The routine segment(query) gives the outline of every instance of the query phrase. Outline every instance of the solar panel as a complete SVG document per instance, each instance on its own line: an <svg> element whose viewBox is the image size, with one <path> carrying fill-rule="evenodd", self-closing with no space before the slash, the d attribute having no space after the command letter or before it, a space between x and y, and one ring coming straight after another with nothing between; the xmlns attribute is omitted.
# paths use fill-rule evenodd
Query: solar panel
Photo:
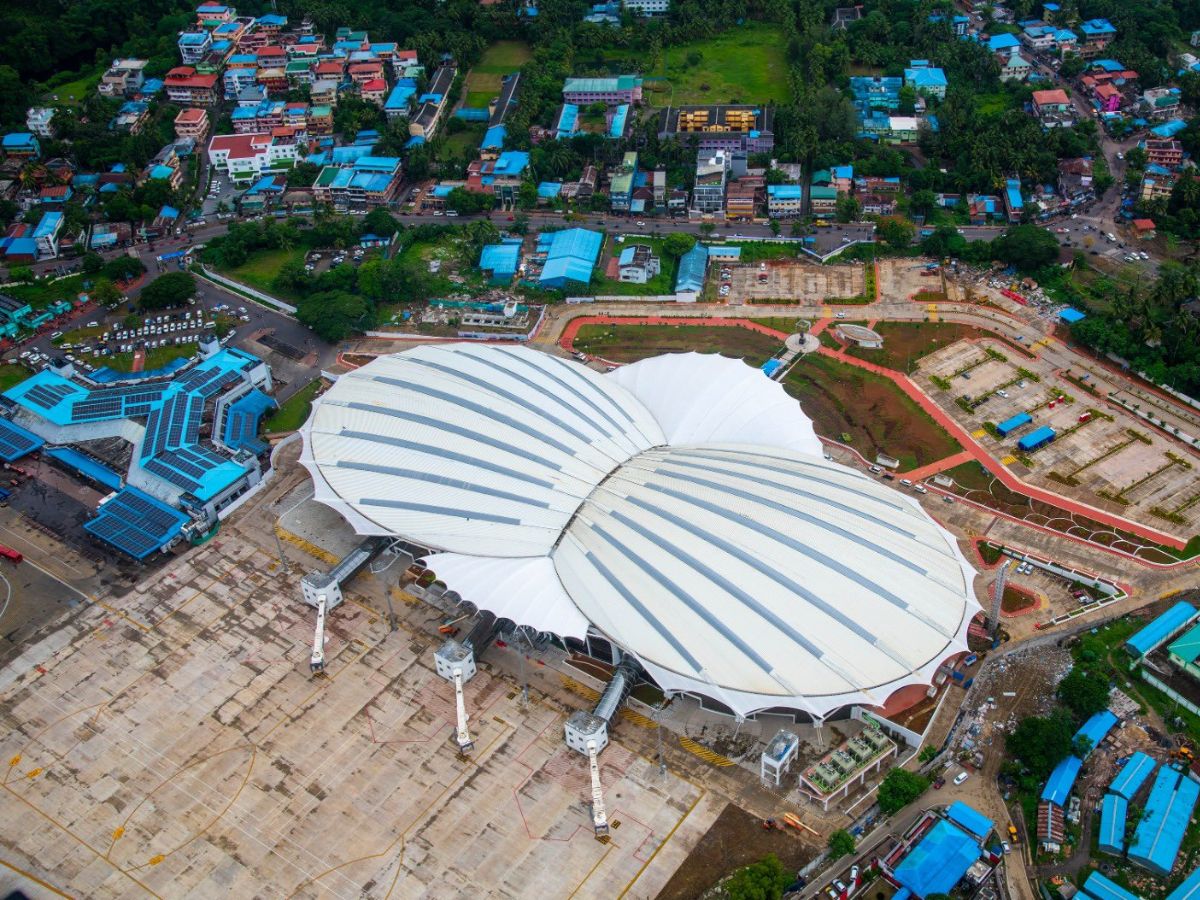
<svg viewBox="0 0 1200 900"><path fill-rule="evenodd" d="M44 442L37 436L4 419L0 419L0 458L10 462L23 456L42 446Z"/></svg>

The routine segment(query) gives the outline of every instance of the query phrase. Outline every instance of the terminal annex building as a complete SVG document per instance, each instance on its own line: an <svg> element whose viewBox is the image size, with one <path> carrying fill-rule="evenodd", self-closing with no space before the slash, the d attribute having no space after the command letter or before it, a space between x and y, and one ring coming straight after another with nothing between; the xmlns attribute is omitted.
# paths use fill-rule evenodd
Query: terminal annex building
<svg viewBox="0 0 1200 900"><path fill-rule="evenodd" d="M612 648L635 659L664 692L693 694L709 708L744 716L763 710L786 711L816 722L859 706L883 706L898 688L930 683L941 662L965 650L968 625L979 608L972 587L975 572L950 536L910 498L861 473L826 460L809 421L780 385L739 360L692 353L654 357L602 375L580 364L519 346L447 344L423 346L376 360L342 377L316 404L303 430L303 462L314 478L316 499L337 510L360 534L394 536L431 551L424 561L462 600L514 623L551 634L610 663Z"/></svg>

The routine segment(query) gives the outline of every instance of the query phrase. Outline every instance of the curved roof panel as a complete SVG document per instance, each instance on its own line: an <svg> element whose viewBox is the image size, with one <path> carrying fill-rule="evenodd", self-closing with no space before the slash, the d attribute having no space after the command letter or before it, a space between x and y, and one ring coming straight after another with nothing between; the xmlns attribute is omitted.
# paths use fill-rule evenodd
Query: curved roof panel
<svg viewBox="0 0 1200 900"><path fill-rule="evenodd" d="M975 603L971 569L954 540L910 499L859 472L825 460L811 424L780 386L740 361L688 353L648 359L603 376L578 364L525 348L458 344L427 346L377 360L343 377L318 401L305 429L304 463L314 475L317 498L337 509L362 533L393 534L434 550L427 563L464 599L520 624L563 635L602 634L639 660L665 690L703 693L742 713L774 706L802 708L818 716L851 702L882 705L897 687L929 681L941 660L962 649Z"/></svg>

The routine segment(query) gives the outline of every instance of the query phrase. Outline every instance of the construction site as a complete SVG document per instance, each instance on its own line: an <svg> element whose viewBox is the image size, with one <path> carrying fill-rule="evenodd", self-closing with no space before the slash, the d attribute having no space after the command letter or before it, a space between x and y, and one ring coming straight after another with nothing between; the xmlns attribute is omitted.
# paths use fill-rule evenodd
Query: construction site
<svg viewBox="0 0 1200 900"><path fill-rule="evenodd" d="M775 259L729 266L731 291L730 296L740 302L757 303L769 301L802 304L818 304L829 302L831 298L854 298L863 294L866 284L864 267L859 264L820 265L788 259Z"/></svg>

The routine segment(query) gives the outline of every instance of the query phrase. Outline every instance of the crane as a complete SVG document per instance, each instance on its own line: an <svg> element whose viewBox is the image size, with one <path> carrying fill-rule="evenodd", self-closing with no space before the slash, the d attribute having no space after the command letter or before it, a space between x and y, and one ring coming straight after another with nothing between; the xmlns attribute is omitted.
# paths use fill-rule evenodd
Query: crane
<svg viewBox="0 0 1200 900"><path fill-rule="evenodd" d="M310 670L315 675L323 673L325 668L324 646L325 636L325 622L327 603L327 595L319 595L316 606L317 612L316 626L310 662Z"/></svg>
<svg viewBox="0 0 1200 900"><path fill-rule="evenodd" d="M457 723L456 740L461 754L470 753L475 747L468 728L468 718L465 705L463 689L463 672L461 667L456 667L453 672L456 700Z"/></svg>
<svg viewBox="0 0 1200 900"><path fill-rule="evenodd" d="M592 818L594 830L597 837L606 837L609 833L609 827L603 798L597 747L596 742L589 740L587 744L591 779L592 801Z"/></svg>

